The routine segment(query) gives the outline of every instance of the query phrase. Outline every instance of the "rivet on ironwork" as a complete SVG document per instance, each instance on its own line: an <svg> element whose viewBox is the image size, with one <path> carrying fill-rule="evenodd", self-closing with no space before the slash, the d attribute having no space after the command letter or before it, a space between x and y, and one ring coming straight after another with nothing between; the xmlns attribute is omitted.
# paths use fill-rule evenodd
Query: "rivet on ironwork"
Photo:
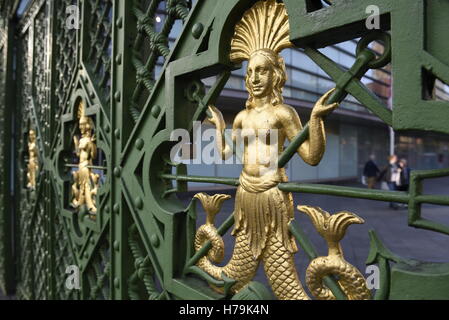
<svg viewBox="0 0 449 320"><path fill-rule="evenodd" d="M114 249L117 251L119 251L120 247L119 241L117 240L115 240L113 244Z"/></svg>
<svg viewBox="0 0 449 320"><path fill-rule="evenodd" d="M195 23L192 29L192 34L195 39L199 39L203 33L204 27L202 23Z"/></svg>
<svg viewBox="0 0 449 320"><path fill-rule="evenodd" d="M151 114L154 118L158 118L160 114L161 110L161 107L158 105L154 105L156 106L153 106L151 110Z"/></svg>
<svg viewBox="0 0 449 320"><path fill-rule="evenodd" d="M116 138L116 139L120 139L120 130L118 129L117 128L114 132L114 134Z"/></svg>
<svg viewBox="0 0 449 320"><path fill-rule="evenodd" d="M119 178L121 175L121 169L120 167L116 167L115 169L114 167L114 173L115 177Z"/></svg>
<svg viewBox="0 0 449 320"><path fill-rule="evenodd" d="M117 91L114 95L115 100L118 102L120 102L121 96L121 95L120 91Z"/></svg>
<svg viewBox="0 0 449 320"><path fill-rule="evenodd" d="M105 124L103 128L107 134L108 133L110 132L110 129L109 125Z"/></svg>
<svg viewBox="0 0 449 320"><path fill-rule="evenodd" d="M137 139L135 143L135 146L138 150L142 150L144 146L144 141L141 139Z"/></svg>
<svg viewBox="0 0 449 320"><path fill-rule="evenodd" d="M123 24L123 18L121 17L117 20L116 25L118 28L122 28Z"/></svg>
<svg viewBox="0 0 449 320"><path fill-rule="evenodd" d="M84 258L87 259L89 258L89 255L86 251L84 254Z"/></svg>
<svg viewBox="0 0 449 320"><path fill-rule="evenodd" d="M91 98L94 99L96 95L95 96L95 92L91 92L90 95Z"/></svg>
<svg viewBox="0 0 449 320"><path fill-rule="evenodd" d="M120 285L120 280L117 276L115 279L114 277L114 285L116 289L119 289Z"/></svg>
<svg viewBox="0 0 449 320"><path fill-rule="evenodd" d="M93 237L91 237L90 242L93 246L94 245L96 241L95 240Z"/></svg>
<svg viewBox="0 0 449 320"><path fill-rule="evenodd" d="M113 209L113 211L115 214L119 214L120 212L120 205L118 204L114 204Z"/></svg>
<svg viewBox="0 0 449 320"><path fill-rule="evenodd" d="M141 197L136 197L134 201L135 205L137 209L142 209L143 207L143 201Z"/></svg>
<svg viewBox="0 0 449 320"><path fill-rule="evenodd" d="M159 237L158 239L157 235L153 234L150 238L151 243L153 246L157 248L157 246L158 248L160 243L159 241Z"/></svg>
<svg viewBox="0 0 449 320"><path fill-rule="evenodd" d="M122 61L122 54L118 54L116 57L116 63L119 65L121 65Z"/></svg>

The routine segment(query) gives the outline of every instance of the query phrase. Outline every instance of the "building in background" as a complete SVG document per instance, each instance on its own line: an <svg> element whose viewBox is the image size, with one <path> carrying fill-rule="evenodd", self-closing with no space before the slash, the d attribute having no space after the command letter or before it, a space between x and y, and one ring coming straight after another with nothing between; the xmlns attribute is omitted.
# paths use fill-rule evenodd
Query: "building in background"
<svg viewBox="0 0 449 320"><path fill-rule="evenodd" d="M351 96L348 96L338 109L326 119L327 145L325 154L320 164L316 168L306 164L296 155L286 167L290 181L328 182L360 179L365 163L371 154L375 154L377 164L381 167L387 164L387 159L391 148L401 158L407 158L412 169L429 169L449 167L449 136L434 133L414 132L390 134L391 129ZM283 91L285 102L296 109L304 125L309 119L311 110L318 99L335 85L328 75L323 71L299 49L286 49L282 53L287 69L288 80ZM231 128L233 119L244 106L248 95L245 86L246 63L241 69L234 71L216 104L223 113L227 126ZM363 83L388 105L391 104L392 80L391 65L379 70L369 70L362 79ZM357 42L353 40L325 48L319 50L343 68L348 69L354 64ZM241 165L219 164L188 165L189 175L238 177L241 171ZM437 100L449 100L449 87L437 79L431 98ZM178 22L173 29L169 38L175 39L183 27ZM160 8L162 14L155 20L162 26L165 18L162 13L164 8ZM204 79L205 86L211 86L215 79ZM381 45L377 45L371 48L379 53L383 49ZM191 183L191 187L204 187L198 183ZM159 71L163 68L161 60Z"/></svg>

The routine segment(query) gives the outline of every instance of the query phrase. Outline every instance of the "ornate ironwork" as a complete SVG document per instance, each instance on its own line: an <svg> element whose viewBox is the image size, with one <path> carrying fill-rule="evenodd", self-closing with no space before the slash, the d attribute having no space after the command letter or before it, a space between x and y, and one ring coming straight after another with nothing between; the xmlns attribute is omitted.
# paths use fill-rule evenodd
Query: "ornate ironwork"
<svg viewBox="0 0 449 320"><path fill-rule="evenodd" d="M21 18L14 17L12 1L0 0L0 69L8 71L0 73L0 102L0 286L5 290L12 288L12 271L6 267L16 265L18 297L29 299L190 299L260 298L267 296L263 286L253 283L244 288L253 273L251 268L243 281L230 274L210 274L199 268L208 258L220 260L220 237L234 226L247 266L253 266L266 251L267 274L274 274L281 260L290 261L296 244L303 249L312 263L307 283L321 298L368 298L362 279L345 261L337 243L343 232L334 239L317 224L317 228L330 243L329 261L344 265L358 280L350 284L323 270L318 253L293 219L292 192L312 193L406 203L409 207L409 225L449 235L448 226L421 218L422 203L449 205L448 197L423 194L422 180L449 175L447 169L412 173L410 192L397 192L289 182L276 176L273 181L211 177L191 176L184 165L174 163L168 158L174 142L169 140L172 130L180 128L192 131L192 122L210 119L222 132L223 124L219 110L212 107L232 72L244 58L250 60L250 72L271 87L272 73L283 69L277 53L284 47L300 47L335 83L336 89L319 101L309 123L302 126L295 112L286 107L276 108L289 114L279 118L288 130L289 146L278 153L279 158L272 171L279 173L296 153L313 165L319 163L325 144L322 120L349 93L382 121L396 130L411 129L447 132L448 103L428 98L436 78L448 84L448 42L444 40L449 4L443 1L373 0L319 1L297 0L272 1L240 0L213 1L155 0L33 1ZM377 263L381 270L381 289L374 294L374 299L447 297L447 264L429 264L397 257L371 232L371 248L368 263ZM210 215L202 232L215 234L212 242L202 236L195 242L197 219L195 209L197 198L207 202L207 196L194 197L186 208L177 198L176 193L186 191L188 181L220 184L238 187L236 213L229 216L220 227L212 227L216 207L205 205ZM395 81L392 111L359 80L367 71L385 66L391 59ZM257 236L246 230L244 212L253 207L252 200L264 201L269 206L284 204L284 208L270 210L283 220L266 230L262 228ZM320 52L319 48L360 38L354 65L347 71ZM298 281L273 277L273 286L279 298L301 297ZM317 222L342 219L348 222L362 222L359 218L346 213L330 215L318 209L301 207ZM380 8L380 31L366 30L366 7L374 4ZM67 266L77 266L80 271L80 291L65 287ZM80 156L91 146L83 160L73 155L75 137L83 118L96 133L83 129L79 141ZM81 19L79 30L67 27L67 7L77 5ZM248 102L261 110L260 98L268 97L263 86L249 82L253 95ZM267 100L269 109L282 101L282 75L276 85L276 95ZM13 261L11 238L13 208L17 222L14 232L17 253ZM380 57L368 48L373 41L383 42L385 51ZM79 101L85 102L86 112L80 120L77 116ZM30 127L36 132L35 146L28 146ZM255 181L266 185L251 192L241 190L255 186ZM259 120L271 120L273 114L262 111ZM316 283L322 280L324 296L320 296ZM265 23L256 28L254 23L260 16ZM14 181L6 171L14 166ZM72 168L79 171L74 185ZM93 195L92 201L82 199L81 195ZM272 237L273 230L280 230L280 237ZM410 290L406 283L413 283L417 291ZM426 289L425 283L434 285L432 292ZM33 165L34 153L40 165ZM209 87L201 81L209 77ZM262 69L271 75L267 77L260 73ZM92 145L99 150L95 158ZM216 206L225 198L218 196ZM293 261L287 267L294 270Z"/></svg>

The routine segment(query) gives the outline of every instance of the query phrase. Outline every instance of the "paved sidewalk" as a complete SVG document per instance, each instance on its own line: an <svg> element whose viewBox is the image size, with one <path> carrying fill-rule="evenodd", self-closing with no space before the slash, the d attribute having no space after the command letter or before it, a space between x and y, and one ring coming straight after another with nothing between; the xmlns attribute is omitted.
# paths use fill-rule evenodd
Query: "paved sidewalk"
<svg viewBox="0 0 449 320"><path fill-rule="evenodd" d="M389 209L388 203L384 202L320 195L304 194L294 194L295 208L299 204L305 205L318 206L331 213L335 213L342 210L354 212L366 220L364 225L352 225L348 228L346 237L341 243L346 259L364 273L366 268L365 261L370 251L368 230L374 229L386 246L394 253L405 258L412 258L424 261L435 262L449 262L449 236L430 231L413 228L407 225L407 217L408 213L407 209L397 210ZM327 244L315 230L308 217L295 209L295 220L301 225L303 229L317 249L320 255L327 255ZM449 207L424 205L422 211L423 217L449 225ZM423 189L425 194L432 194L449 195L449 178L440 178L426 181ZM305 254L301 250L295 257L297 268L304 284L305 271L309 263ZM224 205L222 211L217 216L217 225L221 224L232 211L234 206L234 200L228 200ZM225 262L229 261L235 239L228 233L224 238L226 247ZM255 280L267 283L263 270L260 267ZM202 206L198 206L199 225L205 222ZM364 187L360 184L352 183L345 186ZM232 199L234 199L235 191L223 191L232 195ZM221 192L214 191L207 193L212 194Z"/></svg>

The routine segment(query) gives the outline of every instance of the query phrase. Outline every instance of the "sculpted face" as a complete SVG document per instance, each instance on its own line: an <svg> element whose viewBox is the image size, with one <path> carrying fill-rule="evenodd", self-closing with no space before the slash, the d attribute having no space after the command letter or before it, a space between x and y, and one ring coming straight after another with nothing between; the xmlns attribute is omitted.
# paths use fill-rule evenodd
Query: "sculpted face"
<svg viewBox="0 0 449 320"><path fill-rule="evenodd" d="M247 80L248 88L255 98L260 98L265 97L271 93L273 89L273 67L271 63L264 56L260 54L255 54L249 61L247 71Z"/></svg>
<svg viewBox="0 0 449 320"><path fill-rule="evenodd" d="M79 121L79 126L81 134L85 134L91 130L90 125L87 117L81 117Z"/></svg>

